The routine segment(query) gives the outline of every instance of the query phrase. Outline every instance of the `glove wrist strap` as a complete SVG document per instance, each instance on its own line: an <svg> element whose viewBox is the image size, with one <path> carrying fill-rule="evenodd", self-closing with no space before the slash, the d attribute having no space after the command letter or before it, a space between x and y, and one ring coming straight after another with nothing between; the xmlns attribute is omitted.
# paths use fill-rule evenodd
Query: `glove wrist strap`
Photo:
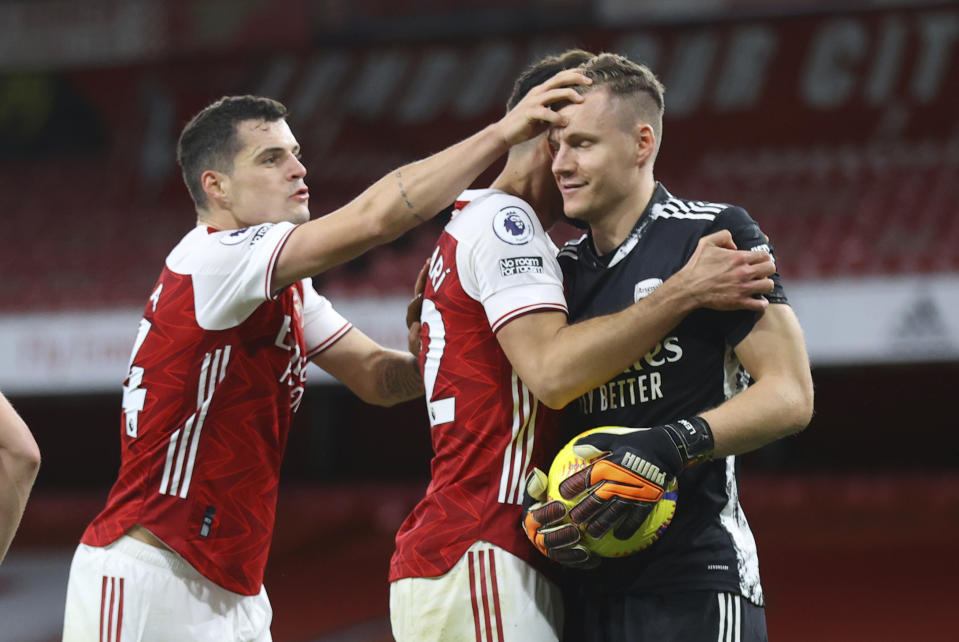
<svg viewBox="0 0 959 642"><path fill-rule="evenodd" d="M684 459L684 466L688 467L711 457L714 449L714 440L711 428L706 420L698 416L696 416L663 426L674 442Z"/></svg>

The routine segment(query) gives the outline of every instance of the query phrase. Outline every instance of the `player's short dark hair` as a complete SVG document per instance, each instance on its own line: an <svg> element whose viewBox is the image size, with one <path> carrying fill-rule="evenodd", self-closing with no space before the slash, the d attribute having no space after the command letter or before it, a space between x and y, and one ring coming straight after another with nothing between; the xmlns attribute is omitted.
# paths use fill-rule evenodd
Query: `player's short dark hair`
<svg viewBox="0 0 959 642"><path fill-rule="evenodd" d="M237 96L225 96L203 109L188 122L180 135L177 146L177 161L181 168L184 181L197 208L206 208L208 199L202 187L201 176L207 169L228 173L233 170L233 159L243 145L236 128L239 123L247 120L276 121L287 118L288 111L284 105L270 98L250 95Z"/></svg>
<svg viewBox="0 0 959 642"><path fill-rule="evenodd" d="M628 98L635 98L641 115L652 125L657 139L657 148L662 135L662 121L665 108L664 94L665 89L662 83L646 65L636 63L621 55L612 53L602 53L593 57L581 66L580 71L594 82L590 85L579 85L574 87L576 91L583 94L601 87L606 87L613 95Z"/></svg>
<svg viewBox="0 0 959 642"><path fill-rule="evenodd" d="M532 88L544 82L560 71L579 67L594 57L594 54L581 49L571 49L559 54L549 55L527 67L515 81L512 92L507 102L507 109L510 110L520 102Z"/></svg>

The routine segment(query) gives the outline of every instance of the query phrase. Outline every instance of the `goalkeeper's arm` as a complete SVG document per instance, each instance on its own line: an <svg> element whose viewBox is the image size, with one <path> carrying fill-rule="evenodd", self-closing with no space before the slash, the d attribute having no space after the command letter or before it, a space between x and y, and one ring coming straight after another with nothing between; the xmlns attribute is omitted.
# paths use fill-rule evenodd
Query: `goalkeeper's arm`
<svg viewBox="0 0 959 642"><path fill-rule="evenodd" d="M627 538L641 525L661 495L661 489L685 467L709 457L722 457L748 452L803 429L811 419L813 408L813 387L801 329L789 305L776 304L769 306L752 330L735 348L737 356L755 380L749 388L715 408L691 419L648 429L622 429L621 435L611 431L594 433L579 440L574 452L584 458L608 452L608 456L569 478L559 487L563 497L571 498L588 489L590 493L568 512L572 521L585 525L590 536L599 537L613 527L616 537Z"/></svg>
<svg viewBox="0 0 959 642"><path fill-rule="evenodd" d="M791 307L784 304L770 304L749 334L735 348L735 353L754 381L747 389L716 407L702 414L712 428L715 439L715 458L743 454L803 430L812 418L814 393L809 363L801 328Z"/></svg>

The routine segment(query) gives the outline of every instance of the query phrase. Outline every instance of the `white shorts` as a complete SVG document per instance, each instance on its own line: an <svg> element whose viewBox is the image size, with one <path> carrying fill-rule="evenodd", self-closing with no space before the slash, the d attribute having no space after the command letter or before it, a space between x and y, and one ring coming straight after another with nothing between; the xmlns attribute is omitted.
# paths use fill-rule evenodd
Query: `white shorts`
<svg viewBox="0 0 959 642"><path fill-rule="evenodd" d="M392 582L390 589L390 606L392 631L397 642L546 642L559 640L562 624L562 598L558 588L524 561L500 548L483 541L474 543L449 572L436 578L405 578Z"/></svg>
<svg viewBox="0 0 959 642"><path fill-rule="evenodd" d="M270 642L271 606L264 587L256 596L245 596L226 590L203 576L177 554L146 544L126 535L105 547L78 546L71 565L66 597L63 642L168 642L172 640L221 642Z"/></svg>

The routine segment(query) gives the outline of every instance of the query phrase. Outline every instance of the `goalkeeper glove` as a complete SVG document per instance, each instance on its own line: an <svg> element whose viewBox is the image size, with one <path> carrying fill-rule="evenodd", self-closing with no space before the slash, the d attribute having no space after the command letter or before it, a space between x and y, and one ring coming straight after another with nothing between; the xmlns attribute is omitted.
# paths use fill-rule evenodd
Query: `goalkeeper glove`
<svg viewBox="0 0 959 642"><path fill-rule="evenodd" d="M699 416L649 428L610 428L596 431L577 440L573 448L574 454L586 460L605 454L602 458L562 481L558 488L563 498L571 499L584 492L589 493L569 509L569 518L593 538L599 538L612 529L615 537L625 540L632 536L643 523L670 483L686 468L711 456L714 443L712 432L707 422Z"/></svg>
<svg viewBox="0 0 959 642"><path fill-rule="evenodd" d="M546 503L547 475L541 470L535 467L527 477L522 526L528 538L541 553L550 559L564 565L576 568L591 568L599 564L599 559L584 548L580 543L581 537L580 530L568 520L566 507L559 499Z"/></svg>

